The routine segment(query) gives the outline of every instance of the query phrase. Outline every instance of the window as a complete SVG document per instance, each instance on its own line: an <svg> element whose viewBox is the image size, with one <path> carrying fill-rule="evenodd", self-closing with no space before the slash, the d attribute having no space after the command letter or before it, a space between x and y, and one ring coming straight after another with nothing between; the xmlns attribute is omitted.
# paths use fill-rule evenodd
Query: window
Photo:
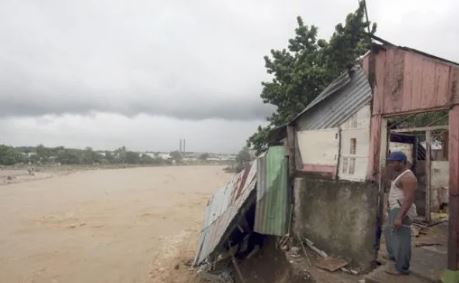
<svg viewBox="0 0 459 283"><path fill-rule="evenodd" d="M349 153L351 157L343 158L343 165L342 172L346 174L352 175L355 174L355 168L356 158L351 156L355 155L354 156L356 155L356 150L357 142L356 138L351 138L350 141L350 146Z"/></svg>
<svg viewBox="0 0 459 283"><path fill-rule="evenodd" d="M357 117L358 116L354 115L352 116L348 119L347 124L349 128L357 128L358 124Z"/></svg>
<svg viewBox="0 0 459 283"><path fill-rule="evenodd" d="M348 159L349 158L345 157L344 156L343 161L342 173L347 173L348 169Z"/></svg>
<svg viewBox="0 0 459 283"><path fill-rule="evenodd" d="M351 138L350 141L350 154L351 154L355 155L356 153L356 138Z"/></svg>
<svg viewBox="0 0 459 283"><path fill-rule="evenodd" d="M355 164L356 158L350 158L349 169L349 174L351 174L351 175L355 173Z"/></svg>

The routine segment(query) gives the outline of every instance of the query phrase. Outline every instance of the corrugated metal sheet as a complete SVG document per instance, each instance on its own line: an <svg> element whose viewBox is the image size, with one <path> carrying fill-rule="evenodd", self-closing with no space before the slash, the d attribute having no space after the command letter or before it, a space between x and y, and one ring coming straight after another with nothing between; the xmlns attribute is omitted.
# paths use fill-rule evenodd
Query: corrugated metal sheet
<svg viewBox="0 0 459 283"><path fill-rule="evenodd" d="M255 161L251 167L234 176L230 182L216 192L209 201L206 209L204 223L198 243L197 253L195 259L195 265L199 265L206 259L214 254L224 242L226 238L236 226L238 217L251 200L255 201L255 192L257 165Z"/></svg>
<svg viewBox="0 0 459 283"><path fill-rule="evenodd" d="M257 175L257 200L256 207L254 231L261 234L281 236L287 234L289 212L288 179L288 167L287 152L285 146L274 146L269 148L267 154L257 159L258 166Z"/></svg>
<svg viewBox="0 0 459 283"><path fill-rule="evenodd" d="M295 120L300 130L306 130L330 128L337 127L355 113L362 107L370 102L372 93L367 77L361 68L356 66L350 76L348 73L343 74L330 84L334 87L328 87L314 100L307 107Z"/></svg>

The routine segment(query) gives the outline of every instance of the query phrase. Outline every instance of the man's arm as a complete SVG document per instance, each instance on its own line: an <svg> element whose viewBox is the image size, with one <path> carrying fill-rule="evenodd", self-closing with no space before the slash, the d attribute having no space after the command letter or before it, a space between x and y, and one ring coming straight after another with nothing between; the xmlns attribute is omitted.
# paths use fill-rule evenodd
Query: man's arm
<svg viewBox="0 0 459 283"><path fill-rule="evenodd" d="M397 229L401 227L403 218L405 217L408 211L412 205L414 201L415 194L415 190L417 185L417 181L414 177L410 175L411 176L404 176L400 181L404 194L404 200L402 204L401 202L401 207L399 213L396 218L394 222L394 228L396 228Z"/></svg>

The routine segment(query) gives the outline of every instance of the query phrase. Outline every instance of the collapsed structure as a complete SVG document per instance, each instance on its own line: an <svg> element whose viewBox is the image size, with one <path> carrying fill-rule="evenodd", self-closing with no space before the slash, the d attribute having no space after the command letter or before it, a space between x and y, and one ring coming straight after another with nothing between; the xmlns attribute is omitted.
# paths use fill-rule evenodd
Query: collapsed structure
<svg viewBox="0 0 459 283"><path fill-rule="evenodd" d="M376 37L380 44L376 44L350 69L337 78L294 119L284 126L276 128L270 132L270 148L249 167L240 173L223 188L215 193L208 205L194 265L213 264L225 258L245 257L262 245L262 236L307 238L326 253L346 258L362 270L367 270L375 259L379 244L379 231L382 224L385 193L384 177L391 173L384 171L387 153L392 150L405 150L420 182L416 201L426 221L430 221L431 212L447 204L449 209L448 269L457 271L459 262L459 223L457 217L459 206L459 64L409 48L397 46ZM439 119L418 119L418 113L428 113Z"/></svg>

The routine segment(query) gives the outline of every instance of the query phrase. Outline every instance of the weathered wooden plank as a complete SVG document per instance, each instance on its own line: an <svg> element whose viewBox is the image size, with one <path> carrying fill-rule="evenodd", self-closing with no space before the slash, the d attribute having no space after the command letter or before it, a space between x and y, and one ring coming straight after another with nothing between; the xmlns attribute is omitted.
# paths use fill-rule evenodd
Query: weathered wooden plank
<svg viewBox="0 0 459 283"><path fill-rule="evenodd" d="M445 125L447 126L439 126L421 127L406 128L398 129L392 129L391 132L396 132L400 133L407 132L420 132L438 130L448 130L449 128L449 126Z"/></svg>
<svg viewBox="0 0 459 283"><path fill-rule="evenodd" d="M432 186L431 182L432 168L431 156L432 134L430 130L427 130L426 133L426 190L425 201L426 199L425 208L425 218L427 223L431 223L431 194Z"/></svg>
<svg viewBox="0 0 459 283"><path fill-rule="evenodd" d="M287 126L287 146L289 158L289 177L293 177L296 171L296 164L295 145L295 130L293 126Z"/></svg>
<svg viewBox="0 0 459 283"><path fill-rule="evenodd" d="M377 175L379 168L379 158L381 138L381 127L382 119L381 115L376 115L371 118L370 133L369 156L368 162L367 179L375 181L377 180Z"/></svg>
<svg viewBox="0 0 459 283"><path fill-rule="evenodd" d="M449 117L449 123L450 127L449 134L449 168L450 172L449 189L449 228L448 251L448 268L452 270L458 270L459 266L459 219L458 215L459 211L459 105L456 105L451 109Z"/></svg>

